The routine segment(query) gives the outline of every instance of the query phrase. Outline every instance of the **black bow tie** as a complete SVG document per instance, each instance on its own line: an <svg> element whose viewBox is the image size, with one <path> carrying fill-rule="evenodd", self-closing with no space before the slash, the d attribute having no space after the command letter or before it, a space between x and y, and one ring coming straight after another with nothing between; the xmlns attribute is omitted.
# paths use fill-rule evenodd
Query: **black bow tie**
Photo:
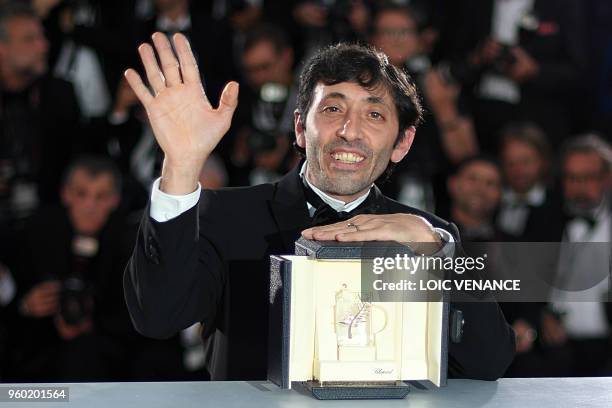
<svg viewBox="0 0 612 408"><path fill-rule="evenodd" d="M303 183L305 196L306 200L316 209L311 221L311 226L327 225L346 220L360 214L373 214L378 212L380 207L377 198L377 194L376 187L372 187L367 197L361 204L351 211L349 212L342 211L338 212L325 202L305 183Z"/></svg>

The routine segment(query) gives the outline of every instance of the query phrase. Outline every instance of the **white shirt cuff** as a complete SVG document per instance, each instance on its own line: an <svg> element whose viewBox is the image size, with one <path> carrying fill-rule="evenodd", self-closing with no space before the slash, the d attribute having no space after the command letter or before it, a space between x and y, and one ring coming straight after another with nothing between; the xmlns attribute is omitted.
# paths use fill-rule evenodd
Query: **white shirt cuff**
<svg viewBox="0 0 612 408"><path fill-rule="evenodd" d="M448 231L444 229L440 228L434 228L434 231L439 234L442 241L442 246L439 251L432 256L446 257L450 257L449 258L454 256L455 248L455 240L452 234Z"/></svg>
<svg viewBox="0 0 612 408"><path fill-rule="evenodd" d="M439 234L441 238L444 243L453 243L455 242L454 238L452 234L446 230L441 228L434 228L434 231Z"/></svg>
<svg viewBox="0 0 612 408"><path fill-rule="evenodd" d="M154 181L152 188L151 194L150 217L158 222L165 222L177 217L188 210L194 207L198 202L201 191L201 186L199 182L197 188L194 192L184 195L172 195L162 192L159 188L161 177Z"/></svg>

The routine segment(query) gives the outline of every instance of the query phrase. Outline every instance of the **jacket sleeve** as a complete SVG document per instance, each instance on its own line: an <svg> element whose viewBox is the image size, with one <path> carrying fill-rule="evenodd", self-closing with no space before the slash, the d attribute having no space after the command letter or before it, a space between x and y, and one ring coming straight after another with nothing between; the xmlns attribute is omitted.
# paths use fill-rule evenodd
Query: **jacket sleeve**
<svg viewBox="0 0 612 408"><path fill-rule="evenodd" d="M225 267L221 255L211 240L200 233L199 222L199 204L175 218L165 222L157 222L149 216L150 204L145 209L137 236L136 245L124 273L124 294L133 324L138 332L146 336L156 338L168 338L185 328L197 322L203 322L205 336L213 332L216 313L222 296L225 283Z"/></svg>
<svg viewBox="0 0 612 408"><path fill-rule="evenodd" d="M478 297L470 297L472 301L466 302L459 301L451 303L451 310L460 310L464 315L463 334L460 343L449 342L449 354L448 373L450 378L462 378L484 380L495 380L502 377L513 360L515 353L515 334L505 317L497 302L491 295L485 293ZM460 240L460 235L457 226L451 223L448 228L457 240L455 256L467 256ZM478 278L478 274L471 277Z"/></svg>
<svg viewBox="0 0 612 408"><path fill-rule="evenodd" d="M463 336L459 343L450 342L449 351L449 378L463 378L483 380L495 380L502 377L513 360L515 353L515 339L514 332L507 322L497 303L491 299L475 302L453 303L451 309L462 310L464 319Z"/></svg>

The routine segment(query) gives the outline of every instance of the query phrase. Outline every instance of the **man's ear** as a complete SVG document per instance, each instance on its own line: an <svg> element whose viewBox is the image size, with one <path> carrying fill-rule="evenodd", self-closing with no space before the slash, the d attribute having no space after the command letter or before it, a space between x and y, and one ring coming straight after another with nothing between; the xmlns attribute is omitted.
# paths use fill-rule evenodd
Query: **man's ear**
<svg viewBox="0 0 612 408"><path fill-rule="evenodd" d="M410 149L415 137L416 129L413 125L405 130L402 138L398 142L394 148L391 157L391 161L395 163L399 162L403 159Z"/></svg>
<svg viewBox="0 0 612 408"><path fill-rule="evenodd" d="M298 146L304 149L306 148L305 137L305 130L304 121L306 119L302 117L298 110L294 110L294 127L296 138L296 142Z"/></svg>

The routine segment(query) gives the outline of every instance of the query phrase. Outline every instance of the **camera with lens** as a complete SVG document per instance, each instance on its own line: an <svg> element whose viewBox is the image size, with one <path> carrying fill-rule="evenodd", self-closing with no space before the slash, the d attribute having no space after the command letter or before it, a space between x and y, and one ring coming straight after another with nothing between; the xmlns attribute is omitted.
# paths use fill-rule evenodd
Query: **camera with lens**
<svg viewBox="0 0 612 408"><path fill-rule="evenodd" d="M247 144L250 151L254 152L255 154L265 152L271 151L275 149L277 145L276 139L276 135L268 132L263 131L253 130L250 134L247 140Z"/></svg>
<svg viewBox="0 0 612 408"><path fill-rule="evenodd" d="M93 290L90 281L87 277L92 275L92 262L98 251L98 242L96 238L78 236L74 238L72 246L72 268L63 280L60 295L60 315L65 322L70 325L77 325L85 321L92 316L94 307Z"/></svg>
<svg viewBox="0 0 612 408"><path fill-rule="evenodd" d="M478 77L480 70L463 61L459 61L457 62L442 62L437 65L437 69L444 81L449 84L458 84L473 83Z"/></svg>
<svg viewBox="0 0 612 408"><path fill-rule="evenodd" d="M458 62L442 62L438 67L441 74L446 82L451 83L472 83L477 80L481 72L481 68L473 66L466 61ZM518 29L518 41L517 46L524 48L528 46L536 35L540 22L538 17L532 13L527 13L520 18ZM501 50L489 68L499 74L506 75L509 67L515 63L516 59L512 52L512 45L501 43Z"/></svg>
<svg viewBox="0 0 612 408"><path fill-rule="evenodd" d="M60 302L60 315L65 322L70 325L77 325L91 317L93 310L93 300L87 282L79 276L71 276L62 282Z"/></svg>
<svg viewBox="0 0 612 408"><path fill-rule="evenodd" d="M334 0L328 7L328 24L334 35L334 40L338 41L351 40L351 25L348 19L348 15L354 1L352 0Z"/></svg>
<svg viewBox="0 0 612 408"><path fill-rule="evenodd" d="M502 74L507 74L508 70L516 61L516 59L512 52L512 46L510 45L501 43L499 53L495 59L493 60L491 65L493 70L497 73Z"/></svg>
<svg viewBox="0 0 612 408"><path fill-rule="evenodd" d="M331 21L338 21L347 20L347 15L351 8L355 0L334 0L332 1L323 1L322 4L328 8L328 14Z"/></svg>
<svg viewBox="0 0 612 408"><path fill-rule="evenodd" d="M252 130L247 139L247 144L250 150L256 154L274 150L277 146L277 138L287 130L291 128L293 111L289 110L287 105L290 91L288 87L282 84L269 82L262 86L259 93L258 98L253 107L252 114Z"/></svg>

